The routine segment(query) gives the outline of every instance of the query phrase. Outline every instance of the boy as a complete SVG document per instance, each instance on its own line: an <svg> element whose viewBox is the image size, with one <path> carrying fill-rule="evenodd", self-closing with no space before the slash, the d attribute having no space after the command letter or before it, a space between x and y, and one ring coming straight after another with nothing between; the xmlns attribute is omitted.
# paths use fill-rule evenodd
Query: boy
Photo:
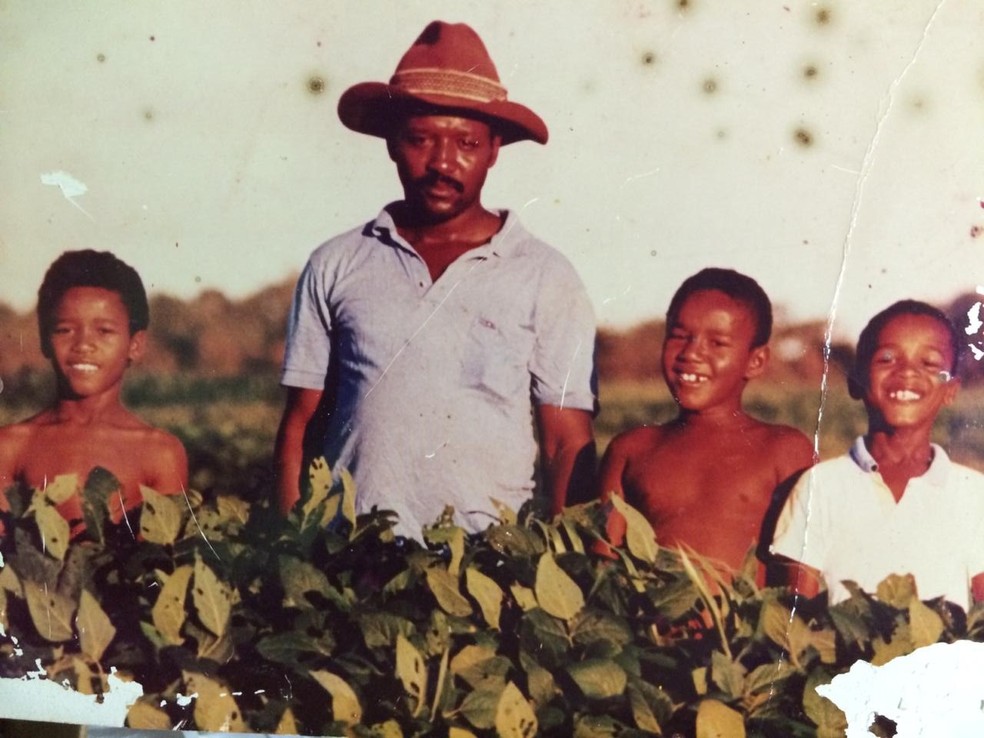
<svg viewBox="0 0 984 738"><path fill-rule="evenodd" d="M670 302L662 354L662 372L680 412L676 419L664 425L633 429L614 438L604 457L600 474L602 499L617 493L638 509L651 521L660 545L682 545L733 571L740 569L756 538L773 491L792 475L813 463L813 447L803 434L790 427L767 424L744 414L740 399L747 381L763 373L769 358L768 342L772 324L771 302L755 280L730 269L707 268L685 280ZM612 512L607 528L611 542L620 544L626 524L621 516Z"/></svg>
<svg viewBox="0 0 984 738"><path fill-rule="evenodd" d="M137 272L110 253L86 250L63 253L49 268L39 289L38 317L42 351L51 362L56 377L56 396L52 406L25 420L0 429L0 508L7 509L8 503L2 492L16 482L31 488L42 487L59 475L75 473L82 483L96 466L110 471L121 484L117 496L109 501L112 521L119 524L125 511L141 505L141 484L165 494L181 493L187 483L187 458L179 439L148 425L124 408L119 398L126 368L143 354L150 313L144 288ZM70 524L73 536L83 531L81 500L77 494L58 507Z"/></svg>
<svg viewBox="0 0 984 738"><path fill-rule="evenodd" d="M832 604L850 596L842 581L851 580L870 593L888 574L913 574L921 600L942 596L966 608L972 600L984 599L984 475L951 462L942 448L929 440L938 411L954 402L959 383L956 374L960 337L944 313L922 302L906 300L894 304L871 319L859 337L854 369L849 378L850 395L865 402L869 425L867 435L857 439L848 454L817 465L799 480L782 510L771 550L786 559L790 581L801 594L815 596L822 574Z"/></svg>

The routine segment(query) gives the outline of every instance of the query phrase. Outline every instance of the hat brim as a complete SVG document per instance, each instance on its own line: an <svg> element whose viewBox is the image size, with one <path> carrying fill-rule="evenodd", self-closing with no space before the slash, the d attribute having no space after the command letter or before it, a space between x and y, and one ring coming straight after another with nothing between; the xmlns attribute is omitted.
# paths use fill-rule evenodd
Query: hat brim
<svg viewBox="0 0 984 738"><path fill-rule="evenodd" d="M509 101L478 102L457 97L437 95L412 95L383 83L369 82L355 85L344 92L338 102L338 115L344 125L354 131L387 139L395 126L407 114L433 114L443 112L484 120L493 126L505 145L522 140L531 140L545 145L548 139L548 130L542 119L525 106Z"/></svg>

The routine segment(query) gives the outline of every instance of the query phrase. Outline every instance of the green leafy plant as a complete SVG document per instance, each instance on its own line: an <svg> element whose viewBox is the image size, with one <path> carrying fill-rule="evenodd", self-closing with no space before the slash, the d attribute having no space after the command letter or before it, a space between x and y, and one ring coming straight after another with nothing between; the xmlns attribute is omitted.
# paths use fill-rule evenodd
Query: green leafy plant
<svg viewBox="0 0 984 738"><path fill-rule="evenodd" d="M109 669L141 682L146 694L129 710L129 726L396 738L402 736L729 736L839 736L845 727L842 713L813 690L861 658L878 664L931 642L981 637L982 610L965 613L945 602L920 602L910 579L893 576L880 586L876 599L856 589L848 601L826 609L820 600L799 601L785 589L757 589L753 562L734 578L724 578L696 555L659 548L644 517L627 506L620 507L628 522L627 545L610 556L596 553L605 526L597 504L573 507L551 522L502 508L500 523L470 537L452 523L451 510L424 532L424 544L392 535L393 514L383 510L356 518L353 483L344 473L337 485L323 460L311 467L308 492L287 520L265 502L248 503L234 496L165 497L145 488L142 509L117 526L109 521L107 500L115 493L115 479L98 469L81 486L75 477L58 478L43 491L11 490L0 583L2 676L20 675L41 665L47 677L94 695L106 690ZM74 540L54 506L75 492L82 495L87 530Z"/></svg>

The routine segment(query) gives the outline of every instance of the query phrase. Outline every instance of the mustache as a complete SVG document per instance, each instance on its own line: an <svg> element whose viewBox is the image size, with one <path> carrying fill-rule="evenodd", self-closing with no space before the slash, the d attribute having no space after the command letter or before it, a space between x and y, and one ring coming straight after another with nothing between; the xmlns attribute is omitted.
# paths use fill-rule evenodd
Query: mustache
<svg viewBox="0 0 984 738"><path fill-rule="evenodd" d="M453 188L459 193L463 193L464 189L464 185L459 181L450 176L444 175L438 172L430 171L425 175L415 180L414 183L415 187L422 188L430 187L435 184L444 184Z"/></svg>

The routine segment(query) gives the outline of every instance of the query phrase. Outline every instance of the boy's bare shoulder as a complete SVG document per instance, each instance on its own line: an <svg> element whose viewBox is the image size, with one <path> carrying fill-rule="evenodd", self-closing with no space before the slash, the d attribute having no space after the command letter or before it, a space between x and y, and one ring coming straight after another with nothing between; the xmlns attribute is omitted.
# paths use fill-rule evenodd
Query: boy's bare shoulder
<svg viewBox="0 0 984 738"><path fill-rule="evenodd" d="M642 426L628 430L616 436L609 445L610 453L625 457L630 457L642 453L650 452L662 442L666 434L666 427L658 425Z"/></svg>
<svg viewBox="0 0 984 738"><path fill-rule="evenodd" d="M770 455L789 474L811 466L815 463L815 456L813 444L806 435L799 430L790 426L765 423L761 421L757 421L761 435L760 447Z"/></svg>

